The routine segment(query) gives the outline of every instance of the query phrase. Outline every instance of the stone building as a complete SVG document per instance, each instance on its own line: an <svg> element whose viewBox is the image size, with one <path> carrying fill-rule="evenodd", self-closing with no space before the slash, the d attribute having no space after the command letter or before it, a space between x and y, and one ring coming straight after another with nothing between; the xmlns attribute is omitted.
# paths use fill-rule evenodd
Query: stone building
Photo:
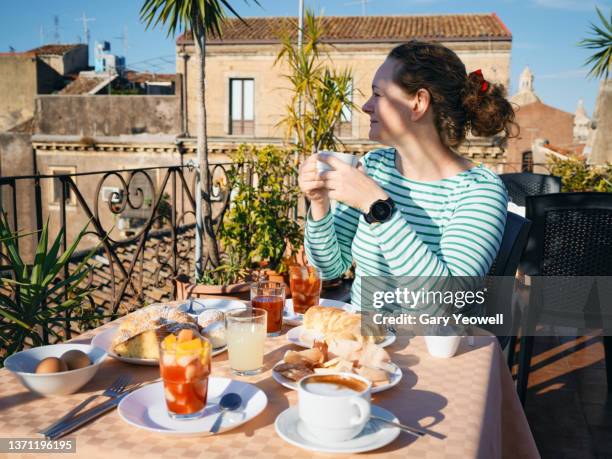
<svg viewBox="0 0 612 459"><path fill-rule="evenodd" d="M517 92L509 99L515 105L516 115L516 121L520 129L519 137L511 138L507 142L505 172L534 171L534 165L541 172L547 170L537 164L544 164L546 160L545 155L534 153L544 151L536 145L547 143L557 146L561 151L576 152L582 152L586 143L590 122L581 100L577 104L576 114L572 114L546 104L540 100L535 91L534 84L534 75L527 66L521 74Z"/></svg>
<svg viewBox="0 0 612 459"><path fill-rule="evenodd" d="M607 162L612 163L612 80L608 79L601 82L600 85L595 109L593 117L592 130L590 131L585 152L588 157L588 162L592 164L604 164Z"/></svg>
<svg viewBox="0 0 612 459"><path fill-rule="evenodd" d="M45 45L22 53L0 53L0 132L25 121L33 116L35 97L40 94L49 94L59 90L65 86L68 75L76 73L87 68L88 62L88 50L85 44L64 44L60 45Z"/></svg>
<svg viewBox="0 0 612 459"><path fill-rule="evenodd" d="M274 65L280 47L278 32L289 18L267 17L263 18L246 18L247 24L232 18L225 27L222 40L211 36L207 40L206 63L208 131L216 151L228 151L243 141L259 143L279 143L283 141L284 130L278 123L285 113L285 104L290 99L285 76L289 70L280 64ZM349 66L353 72L354 102L360 107L370 95L373 74L394 46L412 39L437 41L453 49L465 63L468 72L480 68L488 80L508 87L512 38L510 31L495 14L461 14L463 15L406 16L323 17L323 25L326 32L322 41L329 46L329 64L341 69ZM186 76L185 107L188 131L193 135L196 131L196 86L197 72L194 55L195 51L192 36L188 33L177 40L177 73ZM350 121L341 130L347 151L364 152L377 146L367 139L369 127L368 117L359 110L349 116ZM502 148L503 139L482 139L472 138L460 151L478 161L495 164L503 160Z"/></svg>

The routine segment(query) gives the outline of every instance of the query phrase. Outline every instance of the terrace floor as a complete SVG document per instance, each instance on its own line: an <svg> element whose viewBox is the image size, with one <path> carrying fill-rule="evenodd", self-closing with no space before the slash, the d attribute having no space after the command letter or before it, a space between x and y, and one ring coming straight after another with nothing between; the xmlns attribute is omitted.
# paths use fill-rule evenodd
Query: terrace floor
<svg viewBox="0 0 612 459"><path fill-rule="evenodd" d="M576 338L543 337L535 339L534 354L529 381L529 389L525 411L540 453L543 458L578 458L582 459L597 458L612 458L612 394L608 394L604 358L604 350L601 336L586 336Z"/></svg>

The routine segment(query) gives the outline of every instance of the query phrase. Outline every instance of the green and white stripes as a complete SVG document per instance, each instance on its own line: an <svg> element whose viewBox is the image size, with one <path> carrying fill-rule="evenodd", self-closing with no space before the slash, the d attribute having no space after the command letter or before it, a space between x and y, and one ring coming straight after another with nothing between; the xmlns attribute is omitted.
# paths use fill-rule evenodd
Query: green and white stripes
<svg viewBox="0 0 612 459"><path fill-rule="evenodd" d="M360 211L340 203L320 221L314 221L308 216L305 235L305 248L309 261L321 270L324 279L336 278L346 271L355 260L356 268L351 300L354 305L360 306L361 276L409 276L413 277L484 276L490 269L501 243L506 218L507 200L506 189L497 175L483 166L478 166L449 178L431 182L414 181L403 177L395 168L395 150L391 148L372 151L360 160L368 174L379 183L396 204L397 210L389 221L381 224L367 224Z"/></svg>

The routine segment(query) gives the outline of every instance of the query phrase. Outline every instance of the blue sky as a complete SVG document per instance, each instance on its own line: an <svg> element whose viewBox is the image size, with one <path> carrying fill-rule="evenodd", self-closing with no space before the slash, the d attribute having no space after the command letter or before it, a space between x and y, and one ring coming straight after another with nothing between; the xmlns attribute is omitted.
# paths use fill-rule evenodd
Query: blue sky
<svg viewBox="0 0 612 459"><path fill-rule="evenodd" d="M576 46L577 42L588 34L589 23L598 21L595 11L596 4L608 15L612 4L609 0L505 0L489 1L467 0L369 0L366 11L370 15L477 13L496 12L511 31L514 37L511 66L511 94L515 91L520 73L526 64L530 66L536 77L535 85L537 93L544 102L572 113L579 98L583 98L589 115L593 112L599 82L586 79L586 70L582 65L589 52ZM56 32L54 17L58 16L59 26L57 31L62 42L75 42L83 38L82 13L96 20L89 22L92 40L110 40L114 52L126 56L128 66L135 69L162 72L174 72L174 41L160 29L146 30L139 20L139 9L142 2L137 0L24 0L5 2L0 20L0 52L7 52L11 46L20 52L40 45L42 40L53 43ZM297 15L298 0L260 0L261 7L239 0L232 0L232 4L242 16L264 16ZM355 0L305 0L306 6L329 15L360 15L363 7ZM126 30L128 48L124 52L122 36Z"/></svg>

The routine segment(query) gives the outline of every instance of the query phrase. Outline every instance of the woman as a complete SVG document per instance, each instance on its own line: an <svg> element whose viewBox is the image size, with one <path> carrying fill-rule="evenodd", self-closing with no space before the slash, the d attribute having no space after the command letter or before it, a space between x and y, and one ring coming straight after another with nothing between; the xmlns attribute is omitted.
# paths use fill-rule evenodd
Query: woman
<svg viewBox="0 0 612 459"><path fill-rule="evenodd" d="M336 278L346 271L355 260L356 266L351 301L357 307L361 306L360 289L362 276L484 276L489 270L500 247L506 218L507 191L497 175L481 165L475 165L455 152L470 131L474 136L491 136L504 131L507 136L514 125L514 113L500 85L489 84L479 71L467 75L464 65L454 52L440 44L412 41L394 48L376 73L372 85L372 94L362 108L370 117L369 138L390 147L369 152L360 161L359 168L354 168L332 157L322 158L312 155L300 168L299 185L311 203L305 231L305 248L309 261L321 270L323 279ZM317 159L326 162L333 170L321 173L317 172ZM339 202L330 212L330 198Z"/></svg>

